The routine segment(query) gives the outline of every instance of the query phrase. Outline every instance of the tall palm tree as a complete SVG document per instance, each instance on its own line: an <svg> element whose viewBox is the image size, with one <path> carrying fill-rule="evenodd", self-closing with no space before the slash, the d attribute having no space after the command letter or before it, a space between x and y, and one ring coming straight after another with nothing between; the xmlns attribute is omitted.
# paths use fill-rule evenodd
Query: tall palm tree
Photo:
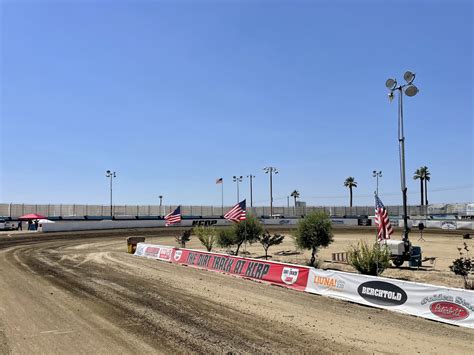
<svg viewBox="0 0 474 355"><path fill-rule="evenodd" d="M427 182L430 181L430 173L428 167L424 166L423 167L419 169L421 170L424 177L424 189L425 201L425 205L428 205L428 199L427 186Z"/></svg>
<svg viewBox="0 0 474 355"><path fill-rule="evenodd" d="M350 207L352 207L353 195L353 188L357 187L357 182L356 182L354 177L349 177L345 179L344 186L349 188L350 190Z"/></svg>
<svg viewBox="0 0 474 355"><path fill-rule="evenodd" d="M423 206L424 204L424 198L423 179L423 175L421 171L421 169L417 169L414 174L413 179L416 180L420 180L420 196L421 200L420 205Z"/></svg>
<svg viewBox="0 0 474 355"><path fill-rule="evenodd" d="M296 211L296 202L297 198L301 197L300 196L300 193L296 190L295 190L291 193L290 197L291 195L294 199L294 215Z"/></svg>

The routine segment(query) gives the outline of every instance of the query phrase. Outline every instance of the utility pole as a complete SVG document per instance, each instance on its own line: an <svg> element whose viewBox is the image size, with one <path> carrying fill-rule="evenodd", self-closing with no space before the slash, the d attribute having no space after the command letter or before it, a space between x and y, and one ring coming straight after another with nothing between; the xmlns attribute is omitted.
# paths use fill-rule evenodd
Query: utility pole
<svg viewBox="0 0 474 355"><path fill-rule="evenodd" d="M266 167L262 170L264 170L266 174L269 174L270 180L270 217L274 216L273 215L273 193L272 188L273 190L272 183L272 178L273 174L278 174L278 172L277 168L269 166L270 167Z"/></svg>
<svg viewBox="0 0 474 355"><path fill-rule="evenodd" d="M252 209L253 205L253 189L252 182L255 177L255 176L251 174L247 176L249 178L250 182L250 206Z"/></svg>
<svg viewBox="0 0 474 355"><path fill-rule="evenodd" d="M113 217L113 178L117 177L116 176L116 172L113 172L109 170L107 170L106 173L106 177L110 179L110 215L112 219Z"/></svg>

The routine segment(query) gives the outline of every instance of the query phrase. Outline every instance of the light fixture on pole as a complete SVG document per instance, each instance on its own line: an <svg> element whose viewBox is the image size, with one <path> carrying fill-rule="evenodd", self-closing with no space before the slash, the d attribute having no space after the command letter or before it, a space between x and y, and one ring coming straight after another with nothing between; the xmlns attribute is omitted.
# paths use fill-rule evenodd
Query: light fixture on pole
<svg viewBox="0 0 474 355"><path fill-rule="evenodd" d="M253 183L252 185L253 180L255 177L255 176L251 174L246 176L248 177L246 178L249 178L250 184L250 206L252 209L253 205Z"/></svg>
<svg viewBox="0 0 474 355"><path fill-rule="evenodd" d="M159 195L160 203L159 214L161 218L162 215L162 202L163 196L161 195Z"/></svg>
<svg viewBox="0 0 474 355"><path fill-rule="evenodd" d="M382 176L382 171L379 171L373 170L373 177L376 177L376 193L378 197L378 194L379 178L383 177Z"/></svg>
<svg viewBox="0 0 474 355"><path fill-rule="evenodd" d="M243 177L244 176L233 176L233 182L236 182L237 188L237 203L241 202L240 201L239 190L239 185L241 181L242 183Z"/></svg>
<svg viewBox="0 0 474 355"><path fill-rule="evenodd" d="M403 206L404 234L403 239L405 247L405 254L409 254L409 229L408 224L407 201L407 192L405 170L405 143L403 119L403 94L413 98L419 91L417 87L413 83L416 74L406 70L404 77L406 84L398 85L396 80L391 78L387 80L385 85L390 91L388 95L390 103L394 98L394 93L398 92L399 99L398 112L398 131L399 149L400 171L401 188L403 199Z"/></svg>
<svg viewBox="0 0 474 355"><path fill-rule="evenodd" d="M112 172L111 170L107 170L106 173L106 177L110 179L110 215L112 219L113 217L113 178L117 177L116 176L116 172Z"/></svg>
<svg viewBox="0 0 474 355"><path fill-rule="evenodd" d="M264 170L266 174L269 174L270 180L270 217L274 216L273 215L273 202L272 183L272 175L274 174L278 174L278 172L277 168L273 167L269 166L271 167L266 167L262 170Z"/></svg>

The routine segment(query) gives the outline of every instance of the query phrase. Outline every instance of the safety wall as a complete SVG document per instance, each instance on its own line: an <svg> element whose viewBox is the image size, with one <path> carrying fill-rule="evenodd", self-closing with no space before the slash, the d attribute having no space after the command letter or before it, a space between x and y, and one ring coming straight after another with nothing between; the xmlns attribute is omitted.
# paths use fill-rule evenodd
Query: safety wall
<svg viewBox="0 0 474 355"><path fill-rule="evenodd" d="M324 296L336 298L364 305L417 316L441 322L470 328L474 328L474 291L396 280L381 277L369 276L337 271L327 271L304 266L227 255L188 249L142 243L138 243L135 255L238 276Z"/></svg>
<svg viewBox="0 0 474 355"><path fill-rule="evenodd" d="M116 219L116 220L82 221L60 221L53 223L47 223L39 225L39 230L45 232L75 231L92 230L117 229L130 228L150 228L165 227L166 220L125 220ZM229 226L233 223L224 219L183 219L181 222L170 226L167 228L182 227L205 226ZM260 221L265 225L274 226L279 225L283 227L287 226L291 227L295 227L299 219L264 219ZM358 226L358 219L332 219L334 225Z"/></svg>
<svg viewBox="0 0 474 355"><path fill-rule="evenodd" d="M165 227L165 220L140 220L116 219L114 220L87 221L85 220L59 221L55 223L50 223L40 224L39 230L45 232L81 231L86 230L120 229L129 228L152 228ZM426 228L447 229L461 229L474 230L474 222L453 220L445 221L415 220L409 220L409 226L416 228L419 223L424 223ZM223 219L211 219L185 219L180 222L167 228L181 227L206 226L229 226L233 223ZM343 218L331 218L333 226L346 226L350 227L361 226L374 225L373 221L369 219ZM296 219L262 219L261 221L264 225L294 228L300 220ZM400 227L403 227L403 220L398 222ZM395 221L392 222L396 225Z"/></svg>
<svg viewBox="0 0 474 355"><path fill-rule="evenodd" d="M459 229L474 230L474 221L464 220L434 220L416 219L408 220L408 226L411 228L417 228L422 222L426 228L441 229L445 229L454 230ZM398 225L403 228L404 222L402 219L398 221Z"/></svg>
<svg viewBox="0 0 474 355"><path fill-rule="evenodd" d="M138 243L136 250L135 255L148 257L207 270L226 273L242 277L265 282L303 291L306 289L310 268L308 267L254 259L188 249L171 248L166 246Z"/></svg>

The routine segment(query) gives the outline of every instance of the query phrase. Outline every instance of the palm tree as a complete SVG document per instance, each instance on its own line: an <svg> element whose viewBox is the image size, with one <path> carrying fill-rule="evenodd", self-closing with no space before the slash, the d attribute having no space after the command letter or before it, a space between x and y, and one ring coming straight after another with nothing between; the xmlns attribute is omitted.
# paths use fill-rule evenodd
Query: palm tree
<svg viewBox="0 0 474 355"><path fill-rule="evenodd" d="M413 177L414 180L420 180L420 196L421 200L420 205L423 206L424 204L424 194L423 183L424 175L421 170L421 168L420 168L416 170Z"/></svg>
<svg viewBox="0 0 474 355"><path fill-rule="evenodd" d="M430 181L430 173L427 166L423 166L421 167L415 171L414 176L414 180L420 180L420 189L421 201L420 205L427 205L428 204L427 193L427 181Z"/></svg>
<svg viewBox="0 0 474 355"><path fill-rule="evenodd" d="M292 196L294 199L294 215L296 212L296 202L297 198L301 197L300 196L300 193L296 190L295 190L289 195Z"/></svg>
<svg viewBox="0 0 474 355"><path fill-rule="evenodd" d="M421 168L420 168L424 176L424 189L425 201L425 205L428 205L428 199L427 186L427 182L430 181L430 173L428 167L424 166Z"/></svg>
<svg viewBox="0 0 474 355"><path fill-rule="evenodd" d="M356 187L357 187L357 182L356 182L354 177L349 177L345 179L344 186L349 188L350 190L350 207L352 207L353 193L352 189Z"/></svg>

